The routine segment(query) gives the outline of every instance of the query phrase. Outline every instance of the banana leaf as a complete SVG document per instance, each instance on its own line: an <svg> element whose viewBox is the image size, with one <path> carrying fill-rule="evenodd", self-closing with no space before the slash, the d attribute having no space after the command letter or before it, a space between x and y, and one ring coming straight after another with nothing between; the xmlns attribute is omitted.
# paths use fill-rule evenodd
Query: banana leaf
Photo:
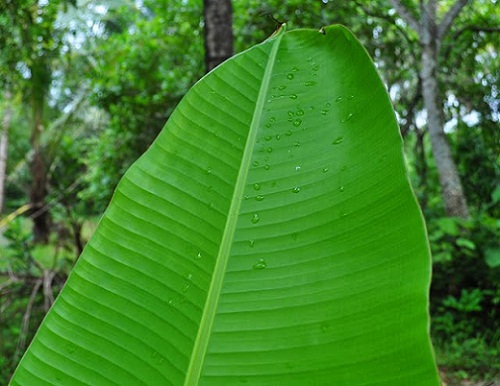
<svg viewBox="0 0 500 386"><path fill-rule="evenodd" d="M266 41L232 58L201 79L185 96L150 149L124 175L102 220L15 373L10 385L350 385L393 385L430 386L439 384L429 333L428 294L430 279L430 254L423 220L405 169L402 141L389 97L368 54L354 36L343 26L332 26L319 30L281 30Z"/></svg>

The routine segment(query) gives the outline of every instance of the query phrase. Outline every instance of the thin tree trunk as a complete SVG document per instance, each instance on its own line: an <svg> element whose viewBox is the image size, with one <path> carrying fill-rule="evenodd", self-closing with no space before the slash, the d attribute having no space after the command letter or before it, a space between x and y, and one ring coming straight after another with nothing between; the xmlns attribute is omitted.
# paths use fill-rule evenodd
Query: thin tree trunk
<svg viewBox="0 0 500 386"><path fill-rule="evenodd" d="M432 146L432 151L439 175L446 215L468 218L469 214L467 203L456 165L453 159L451 152L444 130L444 120L442 114L442 106L438 80L438 59L442 40L454 20L466 4L468 0L456 0L444 17L440 24L437 23L437 0L420 1L420 16L419 20L400 0L389 0L403 19L418 33L422 50L420 74L422 82L422 93L424 105L427 115L427 124Z"/></svg>
<svg viewBox="0 0 500 386"><path fill-rule="evenodd" d="M47 243L50 231L50 219L49 214L45 207L46 205L46 198L48 194L47 185L47 172L41 144L41 137L43 129L43 107L44 99L43 90L39 90L36 86L33 89L32 103L33 123L31 137L31 144L33 155L30 166L31 175L32 179L30 191L30 201L32 205L31 216L33 220L33 227L34 241L37 243Z"/></svg>
<svg viewBox="0 0 500 386"><path fill-rule="evenodd" d="M9 130L11 123L12 113L12 109L10 103L11 95L9 91L4 92L5 104L5 108L3 112L2 129L0 136L0 214L2 214L4 209L5 201L5 194L6 172L7 161L8 151L8 136Z"/></svg>
<svg viewBox="0 0 500 386"><path fill-rule="evenodd" d="M232 5L230 0L204 0L205 46L205 58L206 72L208 72L233 55Z"/></svg>
<svg viewBox="0 0 500 386"><path fill-rule="evenodd" d="M469 214L466 198L461 183L459 174L444 131L444 122L442 111L441 96L439 92L438 75L438 58L441 40L437 32L435 3L431 0L423 10L422 15L421 43L422 51L421 67L422 91L424 106L427 113L427 124L432 146L432 151L438 171L446 215L468 218Z"/></svg>

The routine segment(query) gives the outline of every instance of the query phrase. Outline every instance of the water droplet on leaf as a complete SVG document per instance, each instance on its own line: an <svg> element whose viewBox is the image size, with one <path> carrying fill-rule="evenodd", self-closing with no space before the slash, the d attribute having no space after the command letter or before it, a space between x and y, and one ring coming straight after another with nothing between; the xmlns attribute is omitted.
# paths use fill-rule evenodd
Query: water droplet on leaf
<svg viewBox="0 0 500 386"><path fill-rule="evenodd" d="M345 118L340 121L343 123L350 121L354 114L353 113L349 113Z"/></svg>
<svg viewBox="0 0 500 386"><path fill-rule="evenodd" d="M258 263L254 264L253 267L254 270L258 270L265 269L267 266L267 262L263 259L261 258Z"/></svg>
<svg viewBox="0 0 500 386"><path fill-rule="evenodd" d="M336 138L332 143L333 145L337 145L342 143L344 139L344 137L342 136L340 136Z"/></svg>

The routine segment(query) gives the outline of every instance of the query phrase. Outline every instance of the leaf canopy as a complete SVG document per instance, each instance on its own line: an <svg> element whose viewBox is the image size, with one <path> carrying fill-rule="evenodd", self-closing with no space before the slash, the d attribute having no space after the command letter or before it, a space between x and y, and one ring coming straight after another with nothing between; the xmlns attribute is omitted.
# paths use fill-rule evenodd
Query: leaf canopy
<svg viewBox="0 0 500 386"><path fill-rule="evenodd" d="M439 385L428 333L428 289L430 281L430 258L423 220L409 183L403 159L402 142L388 95L366 51L345 27L332 26L320 31L307 30L281 31L263 43L235 56L199 81L184 98L151 148L127 171L97 229L12 379L11 385L410 385Z"/></svg>

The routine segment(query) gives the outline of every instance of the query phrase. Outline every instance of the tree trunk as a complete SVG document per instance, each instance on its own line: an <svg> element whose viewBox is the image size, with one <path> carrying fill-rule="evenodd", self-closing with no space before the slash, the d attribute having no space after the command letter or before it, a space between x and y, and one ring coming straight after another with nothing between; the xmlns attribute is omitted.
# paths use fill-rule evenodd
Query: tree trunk
<svg viewBox="0 0 500 386"><path fill-rule="evenodd" d="M35 243L47 243L49 238L50 228L50 220L49 213L46 207L46 198L48 194L47 185L47 172L45 162L42 151L41 140L41 136L43 128L43 107L44 99L43 94L38 93L35 86L32 98L33 123L31 137L31 144L33 155L30 164L30 170L32 179L30 191L30 201L32 206L31 215L33 222L33 231Z"/></svg>
<svg viewBox="0 0 500 386"><path fill-rule="evenodd" d="M422 89L424 105L427 115L427 124L432 146L432 150L439 176L446 214L449 216L457 216L463 218L469 218L469 213L467 204L456 165L453 158L443 127L442 107L440 103L439 89L437 72L438 52L438 45L436 37L432 34L430 39L422 39L422 56L421 69Z"/></svg>
<svg viewBox="0 0 500 386"><path fill-rule="evenodd" d="M5 194L6 172L7 161L8 151L8 134L11 122L12 114L12 109L10 103L11 95L9 91L4 92L5 104L5 108L3 112L2 126L2 130L0 136L0 214L2 214L4 209L5 201Z"/></svg>
<svg viewBox="0 0 500 386"><path fill-rule="evenodd" d="M204 0L205 46L205 58L206 72L208 72L233 55L233 42L232 19L232 5L230 0Z"/></svg>
<svg viewBox="0 0 500 386"><path fill-rule="evenodd" d="M436 0L420 1L420 19L399 0L390 0L390 2L407 24L418 33L422 50L420 76L422 83L422 93L425 109L427 113L427 126L430 136L434 158L438 171L445 209L446 215L468 218L469 214L466 198L461 184L460 177L444 132L444 122L440 100L438 77L438 60L441 42L454 20L469 0L455 0L439 24L437 22L437 12L438 4Z"/></svg>

